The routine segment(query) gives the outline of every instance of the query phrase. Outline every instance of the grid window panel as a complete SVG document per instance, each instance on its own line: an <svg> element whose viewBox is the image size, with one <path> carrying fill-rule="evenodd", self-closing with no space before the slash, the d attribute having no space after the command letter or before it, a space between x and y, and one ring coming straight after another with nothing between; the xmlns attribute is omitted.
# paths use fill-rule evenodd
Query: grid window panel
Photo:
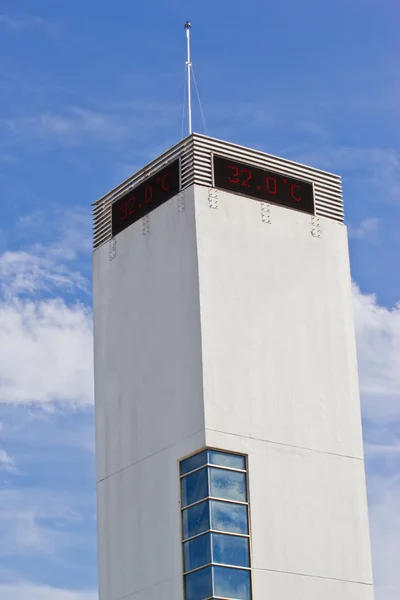
<svg viewBox="0 0 400 600"><path fill-rule="evenodd" d="M185 572L191 571L200 567L205 566L211 563L211 541L210 534L208 533L192 539L184 543L184 566Z"/></svg>
<svg viewBox="0 0 400 600"><path fill-rule="evenodd" d="M247 537L242 537L233 535L215 534L213 533L211 537L212 547L212 562L222 564L233 566L248 567L250 566L249 548L249 541Z"/></svg>
<svg viewBox="0 0 400 600"><path fill-rule="evenodd" d="M212 598L222 598L226 600L251 600L250 541L249 537L246 460L245 456L207 449L181 462L180 470L182 507L183 554L185 589L185 600L208 600Z"/></svg>
<svg viewBox="0 0 400 600"><path fill-rule="evenodd" d="M203 468L182 478L181 480L182 490L182 500L183 506L187 506L205 498L209 495L208 484L208 472L207 468Z"/></svg>
<svg viewBox="0 0 400 600"><path fill-rule="evenodd" d="M210 598L213 594L212 587L213 589L212 580L212 572L211 567L206 567L206 568L195 571L185 576L185 600L204 600Z"/></svg>
<svg viewBox="0 0 400 600"><path fill-rule="evenodd" d="M243 456L228 453L224 453L219 451L209 450L208 453L208 462L214 465L237 469L242 470L246 469L245 457Z"/></svg>
<svg viewBox="0 0 400 600"><path fill-rule="evenodd" d="M210 473L210 495L217 498L246 502L247 501L246 484L246 474L234 471L229 471L222 469L210 467L209 469Z"/></svg>
<svg viewBox="0 0 400 600"><path fill-rule="evenodd" d="M209 506L208 500L207 500L184 510L182 515L183 523L183 537L186 539L204 532L210 529Z"/></svg>
<svg viewBox="0 0 400 600"><path fill-rule="evenodd" d="M215 530L247 535L249 531L248 526L247 506L245 505L237 504L214 500L210 500L210 506L211 528Z"/></svg>
<svg viewBox="0 0 400 600"><path fill-rule="evenodd" d="M207 450L197 454L185 460L180 463L180 471L181 475L191 472L198 468L207 464L208 460Z"/></svg>
<svg viewBox="0 0 400 600"><path fill-rule="evenodd" d="M251 600L250 571L224 567L214 566L213 568L213 592L215 596L221 597L226 599L245 600Z"/></svg>

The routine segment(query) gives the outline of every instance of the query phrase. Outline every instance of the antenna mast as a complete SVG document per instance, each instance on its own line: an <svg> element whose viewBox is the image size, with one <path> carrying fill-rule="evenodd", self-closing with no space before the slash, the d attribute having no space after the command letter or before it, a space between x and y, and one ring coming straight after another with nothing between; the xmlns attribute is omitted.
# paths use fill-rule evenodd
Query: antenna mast
<svg viewBox="0 0 400 600"><path fill-rule="evenodd" d="M192 66L190 54L190 31L191 25L188 20L185 24L187 43L187 59L186 63L187 69L188 93L188 123L189 135L192 134L192 118L191 95L191 74Z"/></svg>

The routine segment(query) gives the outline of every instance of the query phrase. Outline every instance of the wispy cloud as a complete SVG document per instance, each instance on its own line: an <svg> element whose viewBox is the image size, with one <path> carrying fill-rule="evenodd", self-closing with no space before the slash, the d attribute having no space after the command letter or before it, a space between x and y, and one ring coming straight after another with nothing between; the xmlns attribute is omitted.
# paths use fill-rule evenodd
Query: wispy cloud
<svg viewBox="0 0 400 600"><path fill-rule="evenodd" d="M358 287L354 285L353 292L360 382L364 413L367 418L383 419L400 418L400 304L388 309L379 305L374 295L361 293Z"/></svg>
<svg viewBox="0 0 400 600"><path fill-rule="evenodd" d="M96 110L74 106L65 108L62 112L47 112L36 115L4 118L0 120L0 124L6 134L14 136L14 141L35 138L41 140L51 140L70 145L93 143L93 141L112 142L133 139L145 131L163 130L171 128L171 113L178 113L177 106L160 106L153 108L148 103L140 104L135 112L132 104L124 103L114 104L101 110Z"/></svg>
<svg viewBox="0 0 400 600"><path fill-rule="evenodd" d="M57 261L59 265L63 263L73 261L82 256L87 255L91 252L92 246L92 218L89 210L84 211L76 208L72 208L56 212L49 217L49 215L45 216L43 212L38 211L34 213L25 215L19 219L17 224L18 234L24 239L35 239L39 230L48 229L49 219L51 222L53 241L45 243L40 243L36 242L29 246L29 253Z"/></svg>
<svg viewBox="0 0 400 600"><path fill-rule="evenodd" d="M0 284L3 297L10 298L18 294L32 294L40 291L54 294L53 289L57 289L71 292L77 289L87 290L87 282L79 272L75 272L69 269L67 265L59 263L50 258L24 251L18 252L6 252L0 256Z"/></svg>
<svg viewBox="0 0 400 600"><path fill-rule="evenodd" d="M15 470L15 466L13 458L9 456L9 455L5 450L0 448L0 469L13 472Z"/></svg>
<svg viewBox="0 0 400 600"><path fill-rule="evenodd" d="M398 471L400 450L400 304L388 309L379 305L374 295L363 294L355 284L353 290L361 398L364 421L363 433L366 465L371 537L376 597L382 600L397 600L400 587L400 572L398 568L398 556L400 556L400 479Z"/></svg>
<svg viewBox="0 0 400 600"><path fill-rule="evenodd" d="M399 560L400 552L400 478L396 472L389 475L380 473L378 469L367 468L370 525L371 533L376 597L383 600L398 600L399 596L400 582Z"/></svg>
<svg viewBox="0 0 400 600"><path fill-rule="evenodd" d="M5 599L10 600L97 600L98 596L96 591L74 590L63 589L49 586L26 582L20 582L22 583L4 584L0 584L0 596Z"/></svg>
<svg viewBox="0 0 400 600"><path fill-rule="evenodd" d="M56 490L38 489L29 487L29 494L25 494L23 490L4 490L0 492L0 531L1 535L0 556L4 557L21 556L28 556L37 557L45 555L50 555L56 551L61 551L75 545L80 537L83 544L86 533L83 528L88 510L81 501L87 502L87 496Z"/></svg>
<svg viewBox="0 0 400 600"><path fill-rule="evenodd" d="M37 403L50 405L55 402L68 403L71 407L91 404L93 400L93 363L92 340L92 321L90 311L81 304L69 306L61 299L35 301L19 300L0 304L0 403ZM24 368L19 368L22 363Z"/></svg>
<svg viewBox="0 0 400 600"><path fill-rule="evenodd" d="M32 15L28 15L21 17L13 17L9 15L4 14L0 14L0 25L4 26L10 30L17 32L23 32L29 29L35 28L49 30L54 31L56 25L50 21L47 20L39 16Z"/></svg>
<svg viewBox="0 0 400 600"><path fill-rule="evenodd" d="M17 117L2 119L1 123L8 132L20 137L35 137L44 139L55 138L71 143L84 136L90 136L91 140L95 139L118 140L127 136L129 131L118 118L114 115L76 107L71 107L62 114L58 114L49 112L27 117Z"/></svg>
<svg viewBox="0 0 400 600"><path fill-rule="evenodd" d="M361 221L358 226L354 227L349 225L348 230L349 236L355 238L359 239L363 239L367 238L370 239L374 237L378 232L380 221L378 218L366 218Z"/></svg>
<svg viewBox="0 0 400 600"><path fill-rule="evenodd" d="M354 181L361 181L364 185L363 192L372 198L375 194L380 202L400 202L400 154L395 148L388 148L358 147L325 144L320 144L317 151L306 148L291 148L291 154L294 159L302 163L311 165L328 171L352 176ZM370 185L375 186L371 189Z"/></svg>

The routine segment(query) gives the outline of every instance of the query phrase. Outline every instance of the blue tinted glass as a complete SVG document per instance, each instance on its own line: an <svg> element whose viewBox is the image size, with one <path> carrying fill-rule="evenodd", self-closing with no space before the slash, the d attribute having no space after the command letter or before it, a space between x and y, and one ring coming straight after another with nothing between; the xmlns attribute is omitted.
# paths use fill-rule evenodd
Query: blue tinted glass
<svg viewBox="0 0 400 600"><path fill-rule="evenodd" d="M216 530L244 534L248 534L247 506L217 501L210 501L211 521L211 528Z"/></svg>
<svg viewBox="0 0 400 600"><path fill-rule="evenodd" d="M208 453L208 462L212 464L234 468L238 469L245 470L245 459L243 456L215 451L210 450Z"/></svg>
<svg viewBox="0 0 400 600"><path fill-rule="evenodd" d="M180 467L180 471L181 475L185 475L184 474L194 470L203 465L207 464L207 455L206 451L204 451L191 457L181 462Z"/></svg>
<svg viewBox="0 0 400 600"><path fill-rule="evenodd" d="M187 506L208 496L207 468L204 468L181 479L182 493L182 505Z"/></svg>
<svg viewBox="0 0 400 600"><path fill-rule="evenodd" d="M199 570L185 576L185 600L204 600L212 596L212 578L211 567L207 567Z"/></svg>
<svg viewBox="0 0 400 600"><path fill-rule="evenodd" d="M204 501L183 511L183 527L184 539L197 535L210 529L209 516L209 510L208 501Z"/></svg>
<svg viewBox="0 0 400 600"><path fill-rule="evenodd" d="M245 473L241 473L233 471L227 471L222 469L210 468L210 480L211 484L210 495L218 498L222 498L231 500L246 501L246 486Z"/></svg>
<svg viewBox="0 0 400 600"><path fill-rule="evenodd" d="M212 567L214 576L214 595L223 598L233 598L239 600L250 600L250 571L234 569L222 567Z"/></svg>
<svg viewBox="0 0 400 600"><path fill-rule="evenodd" d="M216 534L212 534L212 562L235 566L249 567L249 549L248 538L239 537L230 535Z"/></svg>
<svg viewBox="0 0 400 600"><path fill-rule="evenodd" d="M184 546L185 572L190 571L200 567L211 563L211 545L210 534L206 534L195 538L183 544ZM226 563L229 564L237 564L235 563Z"/></svg>

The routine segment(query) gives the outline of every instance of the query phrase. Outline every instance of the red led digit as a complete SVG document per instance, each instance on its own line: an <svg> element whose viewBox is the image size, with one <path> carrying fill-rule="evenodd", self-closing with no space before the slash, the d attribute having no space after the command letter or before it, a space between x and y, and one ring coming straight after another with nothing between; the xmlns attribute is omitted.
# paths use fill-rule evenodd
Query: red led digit
<svg viewBox="0 0 400 600"><path fill-rule="evenodd" d="M228 181L232 182L230 183L238 184L239 182L239 170L237 167L230 165L228 165L228 168L233 170L234 171L231 177L228 177Z"/></svg>
<svg viewBox="0 0 400 600"><path fill-rule="evenodd" d="M127 218L128 214L128 209L127 202L123 202L120 206L120 220L123 220Z"/></svg>
<svg viewBox="0 0 400 600"><path fill-rule="evenodd" d="M128 214L130 215L134 213L135 211L135 210L134 206L136 202L136 198L134 195L127 200L128 208Z"/></svg>
<svg viewBox="0 0 400 600"><path fill-rule="evenodd" d="M251 171L247 169L241 169L241 173L246 173L247 175L247 176L241 184L244 187L250 187L249 183L247 182L251 179L252 175Z"/></svg>
<svg viewBox="0 0 400 600"><path fill-rule="evenodd" d="M298 202L302 200L302 197L300 196L296 196L295 192L295 188L297 188L299 191L301 188L302 187L298 184L291 184L290 190L292 198L296 201L298 201Z"/></svg>
<svg viewBox="0 0 400 600"><path fill-rule="evenodd" d="M148 184L145 189L144 198L145 203L147 203L151 202L153 195L153 186L150 184Z"/></svg>
<svg viewBox="0 0 400 600"><path fill-rule="evenodd" d="M276 180L275 178L270 176L266 176L266 188L268 193L272 195L275 195L277 191L277 185Z"/></svg>
<svg viewBox="0 0 400 600"><path fill-rule="evenodd" d="M170 184L168 183L167 179L170 175L169 173L165 173L162 178L161 181L161 186L164 191L166 191L170 188Z"/></svg>

